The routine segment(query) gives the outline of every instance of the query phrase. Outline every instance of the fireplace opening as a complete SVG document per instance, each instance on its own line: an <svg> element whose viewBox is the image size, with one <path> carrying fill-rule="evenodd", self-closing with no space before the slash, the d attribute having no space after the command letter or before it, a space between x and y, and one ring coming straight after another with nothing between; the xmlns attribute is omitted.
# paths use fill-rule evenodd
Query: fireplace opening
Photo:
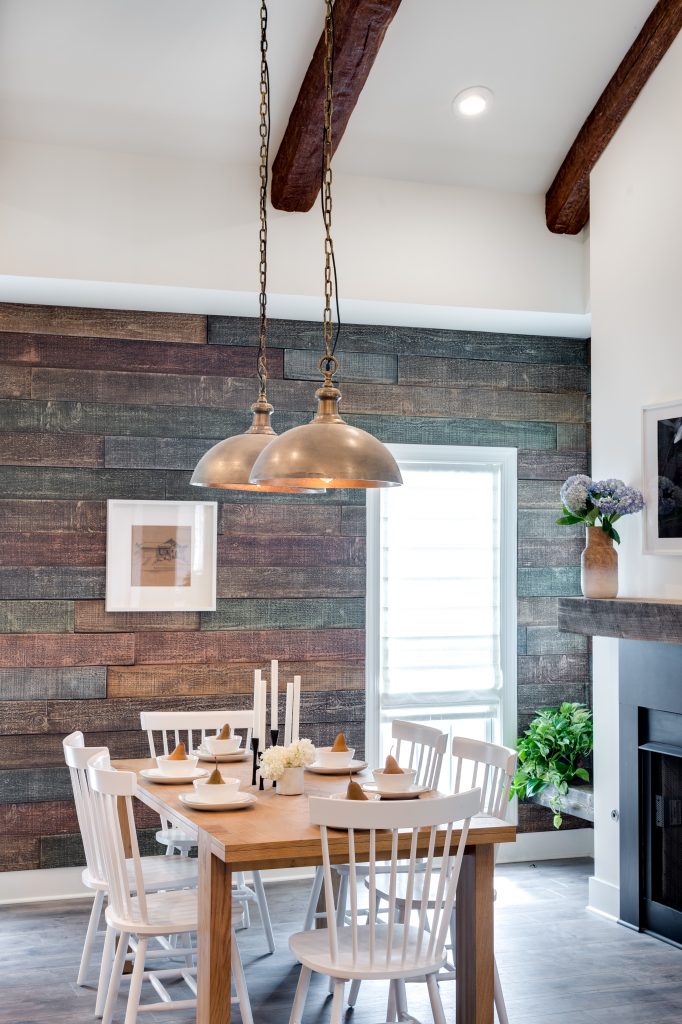
<svg viewBox="0 0 682 1024"><path fill-rule="evenodd" d="M682 747L654 742L641 744L642 770L641 807L642 873L641 883L643 927L682 945Z"/></svg>

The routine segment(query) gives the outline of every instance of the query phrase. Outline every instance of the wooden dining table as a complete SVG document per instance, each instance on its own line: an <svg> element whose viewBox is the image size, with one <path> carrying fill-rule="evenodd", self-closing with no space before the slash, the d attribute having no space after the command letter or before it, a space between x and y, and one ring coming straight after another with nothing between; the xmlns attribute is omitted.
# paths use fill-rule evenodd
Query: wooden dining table
<svg viewBox="0 0 682 1024"><path fill-rule="evenodd" d="M348 778L305 772L305 794L300 796L280 796L270 782L262 792L252 786L250 761L220 764L222 775L239 778L241 790L257 796L257 802L242 810L224 811L192 810L179 800L180 794L193 791L191 785L158 784L138 776L138 799L187 832L197 835L199 903L197 1024L229 1024L231 999L232 872L309 867L322 864L322 851L319 827L310 825L307 796L328 796L345 790ZM456 1024L494 1024L493 989L494 962L493 943L493 877L495 844L515 841L516 826L488 816L476 816L471 821L457 894L456 909ZM330 836L330 852L337 863L347 862L347 836L340 831L337 840ZM154 760L115 760L116 768L137 772L155 766ZM411 833L407 832L398 854L408 858ZM386 835L385 851L378 835L376 848L390 857L390 832ZM304 914L303 906L300 921L292 921L292 931L301 928ZM359 845L356 857L370 853Z"/></svg>

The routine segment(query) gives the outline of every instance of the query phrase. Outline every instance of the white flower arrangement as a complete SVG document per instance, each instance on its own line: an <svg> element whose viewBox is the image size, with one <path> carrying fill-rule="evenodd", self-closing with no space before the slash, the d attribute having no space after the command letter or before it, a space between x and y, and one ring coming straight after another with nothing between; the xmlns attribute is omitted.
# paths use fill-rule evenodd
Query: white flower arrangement
<svg viewBox="0 0 682 1024"><path fill-rule="evenodd" d="M287 746L276 746L266 749L263 754L260 765L261 774L264 779L279 780L283 775L286 769L292 767L304 767L313 763L316 757L316 750L310 739L303 738Z"/></svg>

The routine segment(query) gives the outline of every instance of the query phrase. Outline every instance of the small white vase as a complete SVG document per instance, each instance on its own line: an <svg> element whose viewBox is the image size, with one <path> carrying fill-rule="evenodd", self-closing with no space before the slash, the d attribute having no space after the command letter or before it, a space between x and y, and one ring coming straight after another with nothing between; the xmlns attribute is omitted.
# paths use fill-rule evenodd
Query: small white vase
<svg viewBox="0 0 682 1024"><path fill-rule="evenodd" d="M303 767L289 767L284 770L283 774L277 781L276 792L281 795L301 795L304 791L304 771Z"/></svg>

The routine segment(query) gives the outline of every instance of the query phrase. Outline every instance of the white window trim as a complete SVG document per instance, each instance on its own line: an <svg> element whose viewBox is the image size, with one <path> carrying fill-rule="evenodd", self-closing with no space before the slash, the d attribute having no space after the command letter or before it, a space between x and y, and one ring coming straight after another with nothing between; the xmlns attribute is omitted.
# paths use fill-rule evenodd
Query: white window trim
<svg viewBox="0 0 682 1024"><path fill-rule="evenodd" d="M497 463L501 468L501 525L500 542L503 555L500 561L501 632L502 642L500 656L504 683L500 705L502 743L515 747L517 729L517 449L510 447L492 447L409 444L387 444L389 449L401 467L428 464ZM365 746L366 756L370 763L380 763L379 739L380 611L380 490L367 490L366 660L366 717Z"/></svg>

